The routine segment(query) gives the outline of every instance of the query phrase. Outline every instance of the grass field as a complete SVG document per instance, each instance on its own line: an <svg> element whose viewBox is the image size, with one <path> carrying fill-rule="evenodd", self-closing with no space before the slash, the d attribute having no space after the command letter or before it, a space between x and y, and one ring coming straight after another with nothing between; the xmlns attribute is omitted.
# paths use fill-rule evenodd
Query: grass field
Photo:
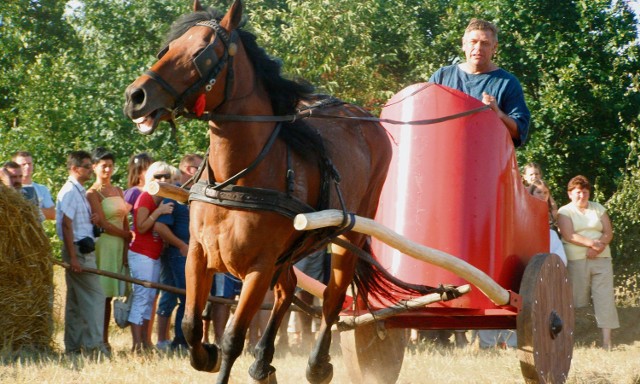
<svg viewBox="0 0 640 384"><path fill-rule="evenodd" d="M135 356L128 352L130 341L128 333L119 331L114 336L114 354L110 360L98 361L81 358L72 358L55 353L13 361L4 361L0 368L0 382L8 383L190 383L215 382L215 375L195 371L190 367L187 356L157 353L144 356ZM398 383L408 384L424 383L523 383L518 363L514 350L501 350L483 351L473 347L462 349L439 349L426 344L420 346L414 351L407 351ZM609 383L616 384L640 382L640 343L629 346L619 346L610 352L591 347L578 347L575 351L568 383L601 384ZM306 383L304 371L306 364L306 356L288 354L275 359L274 365L277 369L277 376L280 383ZM231 383L249 383L247 371L253 359L244 354L233 368ZM342 358L339 354L332 357L335 370L333 384L350 383Z"/></svg>
<svg viewBox="0 0 640 384"><path fill-rule="evenodd" d="M55 340L57 347L54 351L40 354L27 353L0 360L0 383L192 383L215 382L216 375L194 371L189 364L188 356L155 352L142 356L130 354L131 339L128 328L123 330L113 325L111 335L113 355L110 360L96 360L67 356L62 353L61 298L64 291L60 286L60 271L56 271L56 329ZM398 383L523 383L515 350L479 350L475 344L462 349L444 348L425 342L407 349ZM640 340L638 336L637 311L620 310L622 329L614 333L615 348L609 352L596 347L590 341L594 335L577 336L583 343L576 346L568 383L601 384L640 383ZM274 360L279 383L306 383L305 374L307 354L288 352ZM250 383L247 371L253 359L246 353L236 363L232 372L232 383ZM332 360L334 367L334 384L350 383L343 359L338 350L334 349ZM577 326L577 332L594 333L594 329L584 326Z"/></svg>

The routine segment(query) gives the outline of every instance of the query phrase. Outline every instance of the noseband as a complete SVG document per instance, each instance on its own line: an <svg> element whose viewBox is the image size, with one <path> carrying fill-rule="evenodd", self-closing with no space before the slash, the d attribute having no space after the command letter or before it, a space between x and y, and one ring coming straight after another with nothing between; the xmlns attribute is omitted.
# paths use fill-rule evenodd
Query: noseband
<svg viewBox="0 0 640 384"><path fill-rule="evenodd" d="M233 70L233 59L237 51L237 31L231 31L230 35L219 24L216 20L199 21L195 26L205 26L211 28L215 33L215 39L205 47L192 61L200 76L199 80L188 88L181 94L177 91L157 73L149 69L144 73L158 83L163 89L174 97L175 103L171 111L172 116L175 117L179 114L186 112L184 105L186 99L193 94L198 93L203 86L206 92L211 91L225 65L228 67L227 72L225 86L224 98L220 105L224 103L230 97L230 93L233 88L234 75ZM215 47L218 41L222 42L225 51L220 59L215 52ZM169 48L168 46L159 52L158 59L161 59L167 52Z"/></svg>

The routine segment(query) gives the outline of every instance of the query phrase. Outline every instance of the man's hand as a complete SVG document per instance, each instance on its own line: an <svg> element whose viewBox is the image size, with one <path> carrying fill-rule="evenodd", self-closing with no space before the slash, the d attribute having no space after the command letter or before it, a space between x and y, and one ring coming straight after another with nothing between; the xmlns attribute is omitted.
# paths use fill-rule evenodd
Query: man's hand
<svg viewBox="0 0 640 384"><path fill-rule="evenodd" d="M500 111L495 97L485 92L483 92L483 97L482 101L485 105L489 105L492 110L498 113Z"/></svg>
<svg viewBox="0 0 640 384"><path fill-rule="evenodd" d="M8 187L13 188L12 185L9 174L8 173L4 168L0 168L0 183L1 183Z"/></svg>
<svg viewBox="0 0 640 384"><path fill-rule="evenodd" d="M73 255L75 256L70 256L70 267L71 271L78 273L79 273L83 272L82 267L77 258L77 256Z"/></svg>
<svg viewBox="0 0 640 384"><path fill-rule="evenodd" d="M517 124L515 120L501 110L498 105L495 97L483 91L483 97L482 102L490 107L497 115L500 119L505 125L509 132L510 136L514 139L519 139L520 137Z"/></svg>

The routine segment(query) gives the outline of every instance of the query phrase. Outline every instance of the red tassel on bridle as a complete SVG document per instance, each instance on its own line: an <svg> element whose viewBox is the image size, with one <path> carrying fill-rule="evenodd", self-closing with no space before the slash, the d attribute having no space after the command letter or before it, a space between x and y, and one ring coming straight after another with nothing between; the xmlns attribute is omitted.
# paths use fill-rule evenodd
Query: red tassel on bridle
<svg viewBox="0 0 640 384"><path fill-rule="evenodd" d="M204 93L197 98L193 108L194 112L195 113L197 117L201 117L203 115L206 103L206 97Z"/></svg>

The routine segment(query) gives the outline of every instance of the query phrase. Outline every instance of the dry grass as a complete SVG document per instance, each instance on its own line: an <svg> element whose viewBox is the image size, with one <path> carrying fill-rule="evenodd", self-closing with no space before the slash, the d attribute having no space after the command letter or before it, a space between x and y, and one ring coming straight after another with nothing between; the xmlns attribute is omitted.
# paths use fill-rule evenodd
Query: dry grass
<svg viewBox="0 0 640 384"><path fill-rule="evenodd" d="M0 310L0 352L32 347L40 349L49 347L51 343L51 307L52 277L51 248L48 239L38 218L35 206L23 198L20 193L0 184Z"/></svg>
<svg viewBox="0 0 640 384"><path fill-rule="evenodd" d="M131 339L128 329L122 330L113 325L110 341L114 350L112 359L100 361L62 355L60 346L55 351L39 354L28 353L0 360L0 383L86 383L91 382L128 383L137 382L178 383L215 382L216 375L194 371L190 366L187 356L156 353L145 356L136 356L129 353ZM474 346L463 349L440 348L426 343L407 350L398 384L431 383L523 383L518 360L514 350L499 350L483 351ZM576 347L568 382L581 384L606 383L640 383L640 342L626 339L621 330L613 334L619 345L611 353L589 345ZM274 360L279 383L305 383L306 356L287 354ZM60 268L55 267L56 283L56 344L62 346L61 315L61 302L64 291ZM250 356L244 355L234 364L231 383L249 383L247 371L253 360ZM340 353L333 353L334 384L349 383L347 371ZM629 320L629 326L638 327ZM636 334L635 330L624 334Z"/></svg>
<svg viewBox="0 0 640 384"><path fill-rule="evenodd" d="M3 363L0 367L0 383L78 383L99 382L120 383L145 382L180 383L214 382L216 375L197 372L190 367L187 356L156 354L145 356L134 356L128 353L130 338L127 332L117 331L114 338L115 353L111 360L97 361L81 358L71 358L54 353ZM407 351L398 384L431 383L523 383L515 351L481 351L472 347L460 350L448 349L438 349L430 345L424 345L415 352ZM638 383L640 379L640 368L637 363L640 356L640 343L629 346L622 346L609 353L600 349L580 347L575 352L568 383L593 384L616 383ZM288 354L285 358L278 358L274 361L280 383L305 383L304 369L307 357ZM233 369L231 383L248 383L247 371L252 360L247 354L238 360ZM335 370L333 384L350 383L342 360L339 355L333 358Z"/></svg>

